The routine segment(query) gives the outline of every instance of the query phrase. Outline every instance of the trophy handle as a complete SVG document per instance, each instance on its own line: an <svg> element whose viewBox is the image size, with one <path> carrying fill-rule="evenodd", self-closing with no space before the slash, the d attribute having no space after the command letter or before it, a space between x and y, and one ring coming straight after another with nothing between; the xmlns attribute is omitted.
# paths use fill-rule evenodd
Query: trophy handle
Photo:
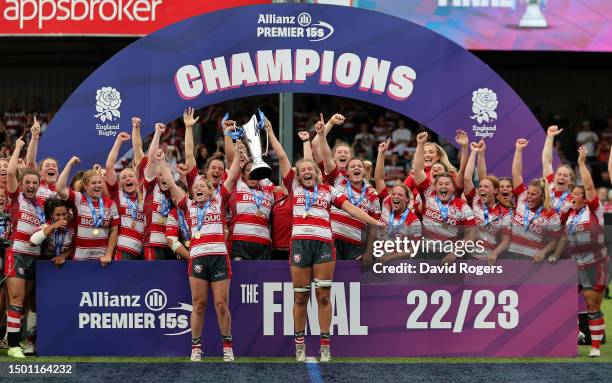
<svg viewBox="0 0 612 383"><path fill-rule="evenodd" d="M262 155L267 156L268 156L269 142L269 135L266 128L263 129L266 131L266 149L264 154Z"/></svg>

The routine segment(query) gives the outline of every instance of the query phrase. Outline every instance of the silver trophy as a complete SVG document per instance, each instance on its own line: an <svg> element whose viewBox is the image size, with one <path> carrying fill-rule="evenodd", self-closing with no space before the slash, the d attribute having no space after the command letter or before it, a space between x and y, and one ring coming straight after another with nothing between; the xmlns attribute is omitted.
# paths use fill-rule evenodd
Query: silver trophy
<svg viewBox="0 0 612 383"><path fill-rule="evenodd" d="M546 4L546 0L526 0L527 4L526 10L519 22L519 27L532 28L545 28L549 26L541 10L540 6Z"/></svg>
<svg viewBox="0 0 612 383"><path fill-rule="evenodd" d="M268 149L269 141L267 131L265 127L265 117L263 112L259 111L259 122L255 114L246 124L236 127L236 134L235 136L242 140L244 147L248 148L248 153L244 153L246 157L250 159L253 163L249 177L254 180L260 180L270 177L272 173L272 168L263 160L263 156L268 156ZM266 132L266 148L265 153L262 153L262 147L261 132Z"/></svg>

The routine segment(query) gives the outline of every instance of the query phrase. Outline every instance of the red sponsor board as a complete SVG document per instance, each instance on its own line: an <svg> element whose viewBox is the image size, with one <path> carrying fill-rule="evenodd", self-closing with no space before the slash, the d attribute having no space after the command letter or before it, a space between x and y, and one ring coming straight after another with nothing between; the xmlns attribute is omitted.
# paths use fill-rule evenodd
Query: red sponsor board
<svg viewBox="0 0 612 383"><path fill-rule="evenodd" d="M171 24L200 14L223 9L247 5L272 3L272 0L0 0L0 35L114 35L118 36L135 35L146 35Z"/></svg>

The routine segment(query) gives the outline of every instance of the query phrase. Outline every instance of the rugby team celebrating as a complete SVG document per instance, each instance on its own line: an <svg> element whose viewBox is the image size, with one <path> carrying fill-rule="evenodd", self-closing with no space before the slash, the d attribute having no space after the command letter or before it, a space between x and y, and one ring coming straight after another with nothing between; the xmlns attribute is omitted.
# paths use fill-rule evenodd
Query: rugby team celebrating
<svg viewBox="0 0 612 383"><path fill-rule="evenodd" d="M461 148L460 169L453 168L441 146L428 141L428 133L419 133L411 173L404 183L386 188L384 164L389 141L379 144L373 179L364 160L352 156L347 143L331 149L325 136L345 119L340 113L316 123L314 138L307 130L297 133L303 144L303 157L292 166L269 121L264 123L272 148L278 156L282 185L250 178L252 164L246 154L248 150L232 133L238 129L234 120L224 120L225 157L211 157L199 170L194 155L193 128L198 119L191 108L184 112L185 136L185 163L176 166L181 178L176 182L159 144L166 127L158 123L147 153L143 151L139 118L132 118L132 133L119 132L105 164L79 173L69 182L72 169L80 160L73 156L60 173L57 161L49 157L35 163L41 127L34 121L25 161L19 160L26 141L18 138L11 159L0 159L0 210L5 213L2 235L7 244L4 256L4 272L8 294L7 311L8 356L25 357L19 342L23 316L28 313L28 328L35 323L34 281L36 260L50 260L59 267L67 260L95 260L105 266L114 261L141 260L187 260L193 307L191 318L192 346L191 361L202 360L201 336L209 288L211 289L223 344L223 361L234 361L228 299L231 275L230 259L259 260L288 259L294 288L294 316L296 361L306 361L305 332L308 301L314 286L320 326L320 361L330 361L331 289L336 260L372 259L367 249L374 238L392 239L399 237L433 240L483 240L485 251L469 256L491 265L499 259L510 258L554 263L560 258L571 257L577 261L580 287L587 305L591 338L591 356L598 356L605 326L600 307L609 276L609 260L603 237L603 210L586 163L586 150L578 147L580 177L584 185L576 185L572 168L564 164L553 170L552 155L554 137L563 130L550 126L542 154L543 177L525 182L522 176L522 150L530 143L525 139L516 140L511 178L498 178L486 171L486 142L469 142L468 134L458 129L455 140ZM122 144L132 140L134 163L117 173L115 167ZM447 263L459 261L453 252L425 256ZM379 262L421 254L392 254L383 255Z"/></svg>

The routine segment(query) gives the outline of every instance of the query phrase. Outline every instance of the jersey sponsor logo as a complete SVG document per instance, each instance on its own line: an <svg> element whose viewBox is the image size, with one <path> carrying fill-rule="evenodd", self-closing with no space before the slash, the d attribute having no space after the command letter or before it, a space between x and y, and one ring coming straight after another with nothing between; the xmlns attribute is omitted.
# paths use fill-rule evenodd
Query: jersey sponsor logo
<svg viewBox="0 0 612 383"><path fill-rule="evenodd" d="M425 216L433 219L440 222L444 222L444 220L442 216L439 212L428 209L427 208L425 215ZM457 224L457 220L449 216L446 222L445 223L449 225L456 226Z"/></svg>
<svg viewBox="0 0 612 383"><path fill-rule="evenodd" d="M322 198L317 198L316 202L312 205L320 208L327 209L329 205L328 205L327 201ZM296 199L296 204L301 205L305 205L305 197L303 196L297 196ZM320 197L324 197L321 194Z"/></svg>
<svg viewBox="0 0 612 383"><path fill-rule="evenodd" d="M206 223L220 223L222 222L222 218L221 214L208 214L203 217L203 222ZM191 226L193 227L197 227L198 223L197 215L196 217L192 217L190 218Z"/></svg>
<svg viewBox="0 0 612 383"><path fill-rule="evenodd" d="M29 223L35 226L36 226L40 225L40 221L38 217L32 215L28 212L21 211L21 212L19 220Z"/></svg>
<svg viewBox="0 0 612 383"><path fill-rule="evenodd" d="M137 211L136 214L136 220L138 220L140 221L144 220L144 213L141 211ZM124 216L125 215L129 216L129 218L132 218L132 209L130 209L126 207Z"/></svg>
<svg viewBox="0 0 612 383"><path fill-rule="evenodd" d="M256 203L255 199L252 195L252 194L244 192L242 195L241 202L245 202ZM264 197L262 201L262 207L270 207L271 205L270 201L267 197L267 195L264 195Z"/></svg>
<svg viewBox="0 0 612 383"><path fill-rule="evenodd" d="M82 226L94 226L94 222L93 218L80 217L79 225ZM100 226L105 227L106 227L110 225L110 219L104 219L102 225Z"/></svg>

